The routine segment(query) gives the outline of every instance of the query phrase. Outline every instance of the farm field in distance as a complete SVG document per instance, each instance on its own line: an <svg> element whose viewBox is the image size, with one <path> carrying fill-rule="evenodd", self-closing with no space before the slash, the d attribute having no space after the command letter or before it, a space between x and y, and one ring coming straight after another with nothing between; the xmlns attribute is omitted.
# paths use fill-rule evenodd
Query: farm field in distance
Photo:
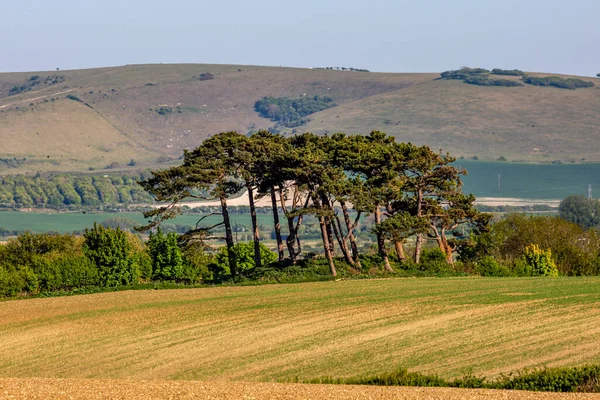
<svg viewBox="0 0 600 400"><path fill-rule="evenodd" d="M50 232L68 233L93 227L94 222L100 223L112 218L125 218L136 222L141 225L145 221L142 213L125 212L119 213L104 213L100 212L94 213L68 212L30 212L8 211L0 211L0 227L13 230L30 230L37 233ZM202 215L200 214L186 214L180 216L174 220L167 221L167 223L183 224L193 226ZM247 226L251 226L250 213L246 214L231 214L232 224L236 223ZM272 218L270 214L257 214L259 224L268 224L272 225ZM220 216L216 215L205 218L202 224L209 225L214 224L220 221Z"/></svg>
<svg viewBox="0 0 600 400"><path fill-rule="evenodd" d="M463 178L465 193L474 193L477 197L508 198L539 200L555 199L559 200L571 194L587 195L588 184L592 184L593 191L600 196L600 164L572 164L564 165L542 164L522 164L506 162L492 162L465 160L457 160L456 165L467 169L468 175ZM67 233L91 227L94 222L101 222L114 217L126 218L141 224L145 221L140 213L58 213L0 211L0 227L11 230L30 230L34 232L54 232ZM194 225L198 220L200 214L186 214L168 223ZM247 226L251 226L249 214L231 214L232 223ZM257 214L259 225L272 225L271 214ZM207 225L213 224L219 221L219 216L210 216L203 221ZM500 174L500 191L498 191L498 174Z"/></svg>
<svg viewBox="0 0 600 400"><path fill-rule="evenodd" d="M242 287L225 287L160 291L135 291L3 302L0 308L0 377L93 378L117 378L163 380L273 381L316 378L322 376L347 377L391 372L400 367L450 378L470 373L492 377L527 367L572 366L600 362L600 277L580 278L485 278L388 279Z"/></svg>

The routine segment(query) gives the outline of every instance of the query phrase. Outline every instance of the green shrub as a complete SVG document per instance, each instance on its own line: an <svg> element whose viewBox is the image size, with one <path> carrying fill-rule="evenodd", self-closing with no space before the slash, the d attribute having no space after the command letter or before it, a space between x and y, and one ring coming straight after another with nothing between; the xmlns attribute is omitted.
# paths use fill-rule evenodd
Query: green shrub
<svg viewBox="0 0 600 400"><path fill-rule="evenodd" d="M84 254L95 264L98 269L100 285L110 287L136 283L139 277L139 272L135 267L130 256L131 250L131 245L124 231L118 229L105 228L98 224L94 223L94 228L85 230L83 250Z"/></svg>
<svg viewBox="0 0 600 400"><path fill-rule="evenodd" d="M598 383L600 379L600 366L596 365L592 366L588 366L568 368L550 368L531 370L525 370L514 375L504 376L499 379L495 386L500 389L525 390L555 392L579 392L577 391L598 392L600 389Z"/></svg>
<svg viewBox="0 0 600 400"><path fill-rule="evenodd" d="M510 270L506 267L500 264L493 258L489 256L486 256L476 263L475 272L482 276L489 277L504 277L511 276Z"/></svg>
<svg viewBox="0 0 600 400"><path fill-rule="evenodd" d="M84 102L78 97L74 95L70 94L65 97L68 99L82 103Z"/></svg>
<svg viewBox="0 0 600 400"><path fill-rule="evenodd" d="M435 375L427 375L408 371L404 367L393 373L386 373L373 376L362 376L347 378L340 378L324 377L306 380L302 383L331 384L344 384L394 386L447 387L500 389L507 390L521 390L555 392L600 392L600 365L591 365L589 366L575 367L549 368L530 370L525 369L514 374L504 375L497 379L492 381L471 374L452 380L446 380Z"/></svg>
<svg viewBox="0 0 600 400"><path fill-rule="evenodd" d="M522 71L517 69L510 70L498 69L493 69L491 73L495 75L515 76L523 76L526 74Z"/></svg>
<svg viewBox="0 0 600 400"><path fill-rule="evenodd" d="M524 254L524 260L527 265L531 266L532 275L537 276L558 276L558 269L552 257L551 249L543 250L536 244L532 244L526 248Z"/></svg>
<svg viewBox="0 0 600 400"><path fill-rule="evenodd" d="M60 290L71 290L79 288L95 286L100 284L99 277L99 272L95 265L87 258L82 255L65 255L55 260L53 263L60 272L62 283Z"/></svg>
<svg viewBox="0 0 600 400"><path fill-rule="evenodd" d="M580 79L574 78L564 78L556 76L540 77L524 76L522 79L525 83L537 86L552 87L573 90L580 88L588 88L596 86L592 81L584 81Z"/></svg>
<svg viewBox="0 0 600 400"><path fill-rule="evenodd" d="M433 274L446 274L454 272L451 266L446 260L446 255L437 247L433 248L425 248L422 250L420 263L418 267L420 271L424 271Z"/></svg>
<svg viewBox="0 0 600 400"><path fill-rule="evenodd" d="M234 245L232 250L236 258L238 273L242 275L254 269L256 266L254 259L254 242L242 242ZM214 263L208 267L216 278L219 279L230 275L229 264L228 251L226 247L222 247L215 257ZM260 246L260 250L261 262L263 266L267 266L277 260L277 255L269 250L270 249L261 243Z"/></svg>
<svg viewBox="0 0 600 400"><path fill-rule="evenodd" d="M470 76L466 78L465 77L464 82L468 84L483 86L488 86L509 87L515 87L524 86L520 82L504 79L491 79L486 76Z"/></svg>
<svg viewBox="0 0 600 400"><path fill-rule="evenodd" d="M183 272L183 259L181 250L177 242L177 233L163 234L160 228L154 233L151 232L147 244L148 250L152 263L152 279L165 280L176 280L182 278Z"/></svg>
<svg viewBox="0 0 600 400"><path fill-rule="evenodd" d="M26 285L25 281L21 275L14 272L8 271L2 267L0 267L0 297L11 297L15 296L25 290Z"/></svg>
<svg viewBox="0 0 600 400"><path fill-rule="evenodd" d="M184 267L182 279L191 283L202 281L208 281L213 279L212 274L207 266L213 261L213 257L206 253L206 244L199 242L192 242L186 244L183 248Z"/></svg>

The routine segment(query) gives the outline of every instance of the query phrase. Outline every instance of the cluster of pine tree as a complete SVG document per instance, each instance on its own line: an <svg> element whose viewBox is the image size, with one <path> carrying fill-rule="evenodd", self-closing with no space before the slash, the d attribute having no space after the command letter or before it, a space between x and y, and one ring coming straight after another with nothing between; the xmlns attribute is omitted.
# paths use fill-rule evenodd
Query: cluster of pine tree
<svg viewBox="0 0 600 400"><path fill-rule="evenodd" d="M140 183L158 201L167 205L144 214L152 220L145 230L181 213L178 203L187 198L212 198L220 200L223 221L211 227L203 227L200 220L196 228L185 234L182 241L215 239L210 230L223 224L231 274L235 277L237 269L232 232L227 203L229 197L243 189L247 190L255 248L255 266L261 267L260 240L257 227L255 202L256 196L269 196L272 205L279 260L284 261L287 246L287 260L294 265L302 251L302 241L298 234L305 216L312 215L318 219L323 247L332 274L336 275L335 256L340 253L349 265L360 268L359 249L355 230L361 217L368 214L374 214L378 251L385 268L391 272L386 242L392 243L400 259L404 259L403 243L410 237L415 237L414 263L419 263L424 243L428 239L435 241L449 264L453 264L453 252L469 241L456 230L461 225L469 226L467 230L483 231L487 229L490 216L479 212L473 206L474 196L462 194L460 176L467 172L450 164L456 160L447 154L433 151L429 147L397 142L394 137L373 130L368 136L337 134L330 136L319 136L308 133L287 138L263 130L249 137L235 132L225 132L209 138L194 150L184 152L183 165L151 173L152 177ZM283 244L279 216L280 208L290 233Z"/></svg>

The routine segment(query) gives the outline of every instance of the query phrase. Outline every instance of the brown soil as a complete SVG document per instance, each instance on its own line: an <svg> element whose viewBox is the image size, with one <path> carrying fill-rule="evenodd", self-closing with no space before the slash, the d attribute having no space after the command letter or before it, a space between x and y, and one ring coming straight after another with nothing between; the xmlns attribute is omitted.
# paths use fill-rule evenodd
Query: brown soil
<svg viewBox="0 0 600 400"><path fill-rule="evenodd" d="M445 399L513 399L517 400L588 399L600 399L600 394L545 393L535 392L470 389L359 386L343 385L321 385L227 382L169 381L96 380L52 379L29 378L25 379L6 378L0 380L0 399L162 399L420 399L426 400Z"/></svg>

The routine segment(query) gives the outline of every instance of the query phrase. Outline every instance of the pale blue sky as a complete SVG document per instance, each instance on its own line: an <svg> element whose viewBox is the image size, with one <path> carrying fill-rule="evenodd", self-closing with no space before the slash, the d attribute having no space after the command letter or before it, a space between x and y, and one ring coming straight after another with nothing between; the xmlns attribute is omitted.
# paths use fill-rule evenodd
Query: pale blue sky
<svg viewBox="0 0 600 400"><path fill-rule="evenodd" d="M0 72L84 68L139 63L215 63L294 66L347 66L386 72L435 72L465 66L495 68L517 68L530 71L565 73L592 76L600 72L600 0L410 0L304 0L300 1L272 0L212 0L0 0Z"/></svg>

